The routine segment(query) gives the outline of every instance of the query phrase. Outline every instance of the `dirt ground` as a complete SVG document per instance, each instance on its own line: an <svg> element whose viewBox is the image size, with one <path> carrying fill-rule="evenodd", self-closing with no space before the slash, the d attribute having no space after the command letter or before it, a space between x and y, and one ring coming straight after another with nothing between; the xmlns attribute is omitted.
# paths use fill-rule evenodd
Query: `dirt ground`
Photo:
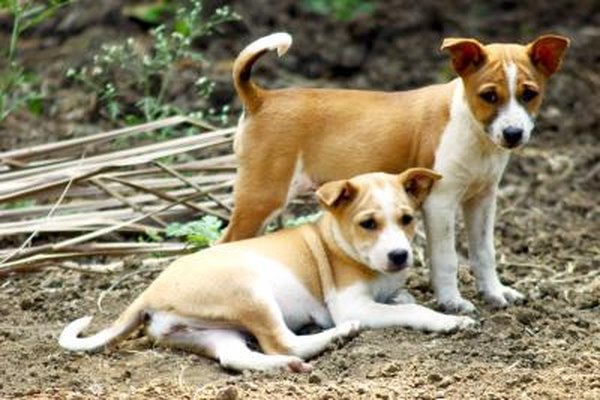
<svg viewBox="0 0 600 400"><path fill-rule="evenodd" d="M285 60L267 56L255 73L262 84L271 87L294 85L389 89L404 89L449 78L446 58L437 50L444 36L475 36L484 41L528 41L541 32L559 32L573 38L562 72L552 79L532 144L514 154L501 186L496 232L497 253L501 278L528 296L526 304L494 311L478 300L478 327L446 336L399 329L368 331L312 360L314 371L308 374L274 373L230 373L203 357L153 346L142 337L133 338L112 352L91 355L68 353L58 348L57 337L66 323L82 315L95 314L94 330L111 321L158 273L157 267L143 267L141 258L128 260L126 270L111 274L95 274L51 268L35 273L0 278L0 398L213 398L224 399L251 398L388 399L401 398L566 399L600 399L600 97L600 4L596 1L517 2L513 1L471 2L466 0L413 2L404 0L380 2L373 15L344 23L307 13L295 1L232 2L244 19L209 41L199 44L217 66L208 71L218 83L214 104L235 100L226 66L247 41L270 31L285 30L293 34L295 42ZM65 68L81 63L102 41L146 34L144 28L120 15L118 2L84 0L38 28L21 45L25 64L40 73L51 91L42 118L16 113L0 127L0 150L99 131L105 126L83 107L85 95L64 83ZM433 306L427 268L416 263L407 285L420 303ZM460 273L463 292L470 299L477 299L473 278L463 257ZM8 29L0 20L0 43L6 42ZM458 248L466 255L463 237Z"/></svg>

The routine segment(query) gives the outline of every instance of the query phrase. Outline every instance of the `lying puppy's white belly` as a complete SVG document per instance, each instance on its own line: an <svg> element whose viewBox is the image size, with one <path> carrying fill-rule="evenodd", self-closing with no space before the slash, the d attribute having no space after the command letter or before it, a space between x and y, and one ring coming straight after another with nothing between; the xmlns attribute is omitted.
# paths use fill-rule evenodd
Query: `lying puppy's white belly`
<svg viewBox="0 0 600 400"><path fill-rule="evenodd" d="M243 256L256 272L256 277L260 276L260 281L266 285L264 287L261 283L261 288L256 290L270 290L274 295L278 305L282 312L286 324L290 329L294 330L311 323L315 323L324 328L333 327L333 321L329 312L325 305L318 301L285 265L261 255L248 253Z"/></svg>

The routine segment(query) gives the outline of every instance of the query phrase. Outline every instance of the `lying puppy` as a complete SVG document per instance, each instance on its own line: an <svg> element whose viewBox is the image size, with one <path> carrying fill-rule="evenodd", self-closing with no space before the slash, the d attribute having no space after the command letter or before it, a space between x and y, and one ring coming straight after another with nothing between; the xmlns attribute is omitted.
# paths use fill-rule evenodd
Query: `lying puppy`
<svg viewBox="0 0 600 400"><path fill-rule="evenodd" d="M446 315L415 304L394 305L393 300L401 291L406 268L413 262L410 243L415 227L414 216L433 184L440 176L427 169L411 169L399 175L374 173L325 184L316 193L325 211L318 223L280 231L263 237L220 245L178 259L155 280L121 315L111 326L90 337L78 338L79 333L90 323L91 317L78 318L64 329L59 340L60 346L73 351L93 351L118 342L144 322L147 335L167 345L186 348L216 359L225 367L236 370L287 368L294 371L307 371L311 366L303 361L322 352L332 340L353 335L362 327L374 328L396 326L432 331L450 331L473 324L471 318ZM316 334L299 336L292 332L311 322L328 329ZM246 343L246 333L254 336L265 354L251 350Z"/></svg>
<svg viewBox="0 0 600 400"><path fill-rule="evenodd" d="M321 183L376 171L398 173L411 167L432 168L446 177L433 190L424 208L432 282L439 306L448 311L474 311L474 304L462 298L458 288L454 225L458 208L462 205L468 232L470 262L484 298L494 306L502 307L523 297L520 293L502 284L496 275L493 234L497 187L509 158L510 151L528 142L550 76L558 70L569 41L563 37L551 35L543 36L525 46L514 44L493 44L485 46L473 39L446 39L441 48L451 54L453 68L460 77L448 83L407 91L390 93L352 90L302 89L262 90L250 80L252 64L268 50L276 49L281 56L291 44L291 36L282 32L257 40L242 51L234 63L233 78L236 89L244 105L244 114L239 123L234 146L239 163L238 175L235 187L235 206L229 226L221 241L226 242L253 237L299 192ZM267 185L269 190L256 190Z"/></svg>

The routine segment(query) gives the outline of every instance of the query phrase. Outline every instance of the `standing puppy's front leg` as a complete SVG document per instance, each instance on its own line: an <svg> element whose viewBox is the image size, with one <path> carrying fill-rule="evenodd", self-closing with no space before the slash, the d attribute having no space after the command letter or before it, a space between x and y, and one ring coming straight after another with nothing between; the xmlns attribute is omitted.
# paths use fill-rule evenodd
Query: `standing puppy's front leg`
<svg viewBox="0 0 600 400"><path fill-rule="evenodd" d="M495 263L495 254L493 233L496 204L496 185L463 204L463 211L468 234L468 240L469 256L471 267L477 279L479 291L487 302L496 307L505 307L509 304L523 299L523 295L517 291L502 284L497 275Z"/></svg>
<svg viewBox="0 0 600 400"><path fill-rule="evenodd" d="M455 219L458 202L458 196L442 192L436 188L426 201L423 208L428 247L427 246L430 263L430 269L431 279L439 307L444 311L453 312L472 312L476 310L472 303L461 296L458 287L458 260L455 248Z"/></svg>

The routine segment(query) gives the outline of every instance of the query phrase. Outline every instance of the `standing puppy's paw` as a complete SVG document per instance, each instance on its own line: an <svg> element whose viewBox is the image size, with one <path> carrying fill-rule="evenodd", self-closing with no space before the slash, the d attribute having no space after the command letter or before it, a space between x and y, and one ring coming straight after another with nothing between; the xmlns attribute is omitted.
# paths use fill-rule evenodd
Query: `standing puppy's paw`
<svg viewBox="0 0 600 400"><path fill-rule="evenodd" d="M476 308L473 303L461 297L455 297L457 298L443 299L438 299L437 303L440 310L446 313L457 314L465 314L472 313L476 312Z"/></svg>
<svg viewBox="0 0 600 400"><path fill-rule="evenodd" d="M482 295L486 302L493 307L498 309L507 307L511 304L517 303L521 303L525 300L525 296L516 290L504 285L501 285L493 290L482 291Z"/></svg>

